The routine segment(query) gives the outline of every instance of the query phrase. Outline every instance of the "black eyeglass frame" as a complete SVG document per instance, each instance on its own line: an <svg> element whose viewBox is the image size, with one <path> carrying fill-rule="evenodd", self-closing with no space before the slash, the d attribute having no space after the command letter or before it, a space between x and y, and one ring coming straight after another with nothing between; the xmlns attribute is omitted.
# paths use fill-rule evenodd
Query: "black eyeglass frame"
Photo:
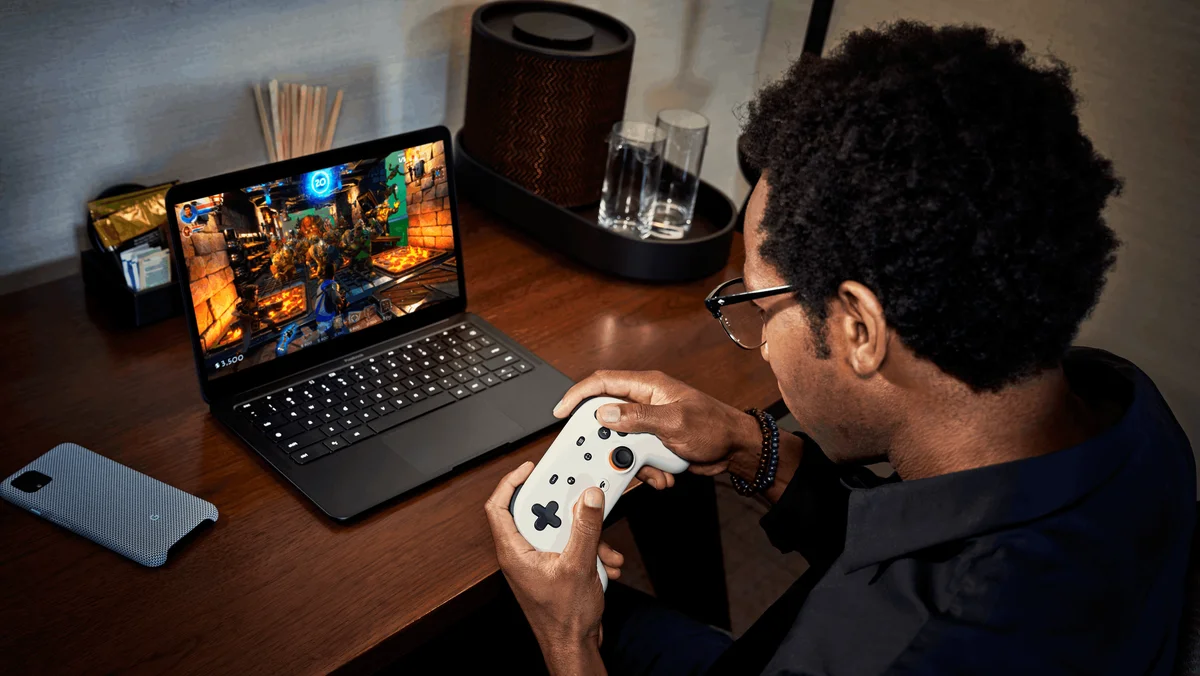
<svg viewBox="0 0 1200 676"><path fill-rule="evenodd" d="M726 295L720 295L721 291L731 285L739 282L744 285L744 278L740 277L728 280L720 284L710 292L704 301L705 306L716 320L720 323L729 338L742 349L753 350L758 348L765 344L765 340L753 346L749 346L742 343L733 335L721 313L721 309L730 305L751 301L795 291L794 285L787 285L758 290Z"/></svg>

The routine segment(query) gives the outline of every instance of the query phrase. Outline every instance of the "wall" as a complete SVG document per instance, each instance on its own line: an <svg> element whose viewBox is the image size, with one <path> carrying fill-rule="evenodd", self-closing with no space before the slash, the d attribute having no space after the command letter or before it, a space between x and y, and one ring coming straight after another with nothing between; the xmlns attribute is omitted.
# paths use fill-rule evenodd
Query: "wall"
<svg viewBox="0 0 1200 676"><path fill-rule="evenodd" d="M461 124L471 11L479 4L430 0L174 0L165 3L152 0L7 0L0 4L0 78L6 98L0 115L0 293L74 273L83 236L83 204L102 189L117 183L193 179L265 163L266 155L249 83L274 78L346 90L335 145L344 145L443 122L454 130ZM770 0L593 0L581 3L613 14L633 27L638 39L626 117L652 121L660 108L684 105L706 114L713 123L703 177L738 199L745 193L732 158L738 127L734 109L749 98Z"/></svg>
<svg viewBox="0 0 1200 676"><path fill-rule="evenodd" d="M405 150L405 166L410 169L422 163L424 173L419 179L410 171L406 180L407 211L409 216L408 235L408 244L412 246L446 250L453 249L452 213L449 200L443 143L439 142Z"/></svg>
<svg viewBox="0 0 1200 676"><path fill-rule="evenodd" d="M1075 84L1082 95L1081 122L1101 152L1109 156L1125 180L1125 194L1109 203L1107 218L1124 243L1098 308L1082 328L1079 343L1103 347L1134 361L1156 381L1198 451L1200 445L1200 349L1193 338L1200 329L1200 190L1200 86L1200 4L1190 0L1131 2L1127 0L1006 0L836 0L827 47L853 29L903 17L938 23L979 23L1025 41L1037 53L1051 52L1075 68ZM772 7L768 31L759 61L760 82L775 77L798 52L802 41L782 28L807 15L808 2L777 2Z"/></svg>

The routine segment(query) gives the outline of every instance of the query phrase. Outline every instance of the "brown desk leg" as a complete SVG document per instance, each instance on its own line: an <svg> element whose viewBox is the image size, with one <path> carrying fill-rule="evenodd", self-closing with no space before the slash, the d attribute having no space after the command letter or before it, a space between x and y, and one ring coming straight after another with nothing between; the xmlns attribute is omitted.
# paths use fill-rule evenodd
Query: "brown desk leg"
<svg viewBox="0 0 1200 676"><path fill-rule="evenodd" d="M714 478L684 473L676 476L676 484L672 489L657 491L646 485L633 492L639 496L627 513L628 522L657 598L674 608L708 624L727 630L731 627L728 598L723 561Z"/></svg>

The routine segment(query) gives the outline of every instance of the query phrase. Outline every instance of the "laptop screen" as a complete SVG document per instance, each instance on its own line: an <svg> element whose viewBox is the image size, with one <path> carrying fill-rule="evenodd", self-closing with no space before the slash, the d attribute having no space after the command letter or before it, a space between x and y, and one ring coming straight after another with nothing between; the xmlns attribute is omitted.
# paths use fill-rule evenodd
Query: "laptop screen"
<svg viewBox="0 0 1200 676"><path fill-rule="evenodd" d="M398 151L181 203L175 206L198 335L209 379L217 378L280 359L317 344L332 341L403 315L417 313L457 296L460 290L444 144L440 141Z"/></svg>

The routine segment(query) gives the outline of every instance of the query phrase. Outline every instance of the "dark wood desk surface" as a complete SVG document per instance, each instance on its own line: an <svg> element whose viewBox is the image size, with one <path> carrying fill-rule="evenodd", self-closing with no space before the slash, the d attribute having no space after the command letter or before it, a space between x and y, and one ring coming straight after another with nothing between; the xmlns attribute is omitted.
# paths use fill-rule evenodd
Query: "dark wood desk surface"
<svg viewBox="0 0 1200 676"><path fill-rule="evenodd" d="M60 442L73 441L217 505L220 521L177 553L162 569L147 569L5 503L0 508L0 671L11 673L149 672L291 674L366 669L424 639L449 617L469 611L472 597L503 584L481 506L502 475L525 460L538 459L555 435L553 430L508 453L344 526L323 517L266 464L215 421L200 398L184 322L179 318L136 331L108 331L88 308L78 276L0 298L0 476L5 476ZM532 243L471 206L462 205L469 308L575 380L598 368L659 369L739 407L763 406L779 398L774 379L758 355L735 347L703 308L701 299L722 278L738 274L743 255L739 236L727 271L692 284L647 286L604 277Z"/></svg>

